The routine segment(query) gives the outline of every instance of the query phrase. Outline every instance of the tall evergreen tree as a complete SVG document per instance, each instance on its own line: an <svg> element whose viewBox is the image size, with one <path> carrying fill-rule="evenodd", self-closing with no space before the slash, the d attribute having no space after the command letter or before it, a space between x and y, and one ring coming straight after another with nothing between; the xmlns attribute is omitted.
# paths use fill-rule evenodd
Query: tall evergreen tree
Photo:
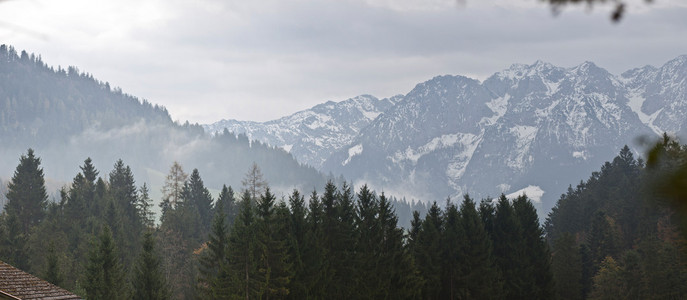
<svg viewBox="0 0 687 300"><path fill-rule="evenodd" d="M194 169L189 179L187 187L188 187L187 199L184 201L195 207L198 212L200 219L200 226L201 232L206 233L209 231L213 216L213 209L212 204L213 200L208 189L205 186L199 174L198 169Z"/></svg>
<svg viewBox="0 0 687 300"><path fill-rule="evenodd" d="M543 229L540 225L536 210L531 202L526 195L521 195L514 200L512 205L516 216L520 225L523 243L521 244L524 248L520 252L525 255L521 260L524 264L524 269L521 277L525 283L522 287L522 292L525 299L549 299L554 298L554 289L553 276L551 270L550 253L544 235Z"/></svg>
<svg viewBox="0 0 687 300"><path fill-rule="evenodd" d="M134 289L132 299L139 300L158 300L169 299L170 295L167 283L162 271L162 267L161 260L155 246L154 238L152 232L148 231L144 235L142 246L143 248L139 256L134 269L132 284Z"/></svg>
<svg viewBox="0 0 687 300"><path fill-rule="evenodd" d="M275 298L282 298L289 294L288 285L291 278L291 267L287 259L288 252L287 252L285 236L283 236L284 231L280 228L286 220L282 219L277 222L277 216L275 212L275 197L267 186L264 195L261 195L256 207L256 235L257 239L256 248L258 255L258 273L260 276L262 290L260 294L266 299Z"/></svg>
<svg viewBox="0 0 687 300"><path fill-rule="evenodd" d="M564 233L554 241L552 259L552 272L554 276L556 296L560 299L564 299L577 300L582 299L583 292L582 281L582 261L579 248L576 244L575 237L569 233Z"/></svg>
<svg viewBox="0 0 687 300"><path fill-rule="evenodd" d="M40 158L36 157L32 149L28 149L27 155L22 155L19 163L8 185L7 200L5 207L6 214L15 215L19 221L21 233L25 234L29 234L30 229L40 223L44 217L47 204L47 194L45 188L45 184L43 171L40 167L41 162Z"/></svg>
<svg viewBox="0 0 687 300"><path fill-rule="evenodd" d="M501 298L501 284L499 276L492 252L492 242L478 213L475 202L466 194L460 208L460 212L463 229L465 233L464 248L464 252L465 258L461 266L464 280L467 284L463 298L480 299L497 299Z"/></svg>
<svg viewBox="0 0 687 300"><path fill-rule="evenodd" d="M391 204L383 193L379 197L378 214L379 230L378 249L376 252L379 258L375 272L375 279L377 290L372 294L373 298L382 299L400 299L414 297L418 296L417 291L419 287L415 273L415 269L409 254L404 247L404 242L403 229L398 227L398 219Z"/></svg>
<svg viewBox="0 0 687 300"><path fill-rule="evenodd" d="M444 221L442 230L441 241L442 247L441 252L442 262L442 298L451 299L455 299L462 295L466 295L466 284L462 268L467 260L465 256L465 233L462 226L462 221L458 209L455 204L450 202L447 198L447 205L443 216Z"/></svg>
<svg viewBox="0 0 687 300"><path fill-rule="evenodd" d="M139 190L137 203L136 207L139 214L140 219L147 228L153 228L155 224L155 212L152 211L153 202L149 195L149 190L146 183L144 183Z"/></svg>
<svg viewBox="0 0 687 300"><path fill-rule="evenodd" d="M442 212L435 201L430 208L422 223L421 229L418 234L415 255L415 261L420 275L424 280L422 290L422 298L429 299L436 299L440 298L441 288L442 284L441 279L442 262L441 255L441 238L443 223Z"/></svg>
<svg viewBox="0 0 687 300"><path fill-rule="evenodd" d="M125 273L117 252L114 240L112 237L112 233L108 226L104 226L101 233L98 238L98 242L92 245L89 255L85 283L85 290L89 299L129 299L129 292L125 282Z"/></svg>
<svg viewBox="0 0 687 300"><path fill-rule="evenodd" d="M357 233L355 225L356 213L354 195L349 185L344 181L341 190L337 192L335 205L336 211L336 235L332 244L332 251L330 255L338 258L330 265L335 272L335 281L339 283L336 293L345 298L353 297L354 293L352 287L356 285L355 281L358 276L356 273L356 235Z"/></svg>
<svg viewBox="0 0 687 300"><path fill-rule="evenodd" d="M289 243L287 245L290 260L293 270L293 278L289 285L289 293L288 298L293 299L302 299L307 297L307 289L305 267L304 261L306 258L306 238L307 230L306 215L307 211L304 202L304 198L298 190L294 189L292 193L289 197L289 206L291 210L291 220L290 225L291 231Z"/></svg>
<svg viewBox="0 0 687 300"><path fill-rule="evenodd" d="M357 281L358 285L356 291L362 298L365 295L372 295L377 287L375 284L375 268L378 252L378 245L380 236L380 225L377 219L378 210L379 210L377 198L367 185L363 185L358 193L357 212L355 222L358 233L356 245L357 245L357 261L356 268L358 277Z"/></svg>
<svg viewBox="0 0 687 300"><path fill-rule="evenodd" d="M326 259L322 235L323 235L322 225L323 213L322 206L316 191L313 191L309 199L308 214L306 218L307 228L304 251L305 255L303 261L305 267L304 270L307 279L305 281L307 285L308 298L319 299L327 297L323 283L326 277L325 270L323 266Z"/></svg>
<svg viewBox="0 0 687 300"><path fill-rule="evenodd" d="M8 237L6 243L10 252L9 262L19 268L26 269L28 266L28 259L25 247L32 228L36 226L44 219L47 202L47 196L43 171L40 167L41 159L35 156L33 149L28 149L27 154L20 157L20 162L15 171L8 185L8 190L6 196L7 202L4 208L7 216Z"/></svg>
<svg viewBox="0 0 687 300"><path fill-rule="evenodd" d="M222 203L222 205L226 219L225 223L228 227L232 225L238 213L238 209L237 202L234 196L234 192L231 186L222 185L223 186L218 197L216 206L220 203ZM216 207L215 210L218 208Z"/></svg>
<svg viewBox="0 0 687 300"><path fill-rule="evenodd" d="M245 190L240 201L240 211L230 233L228 250L229 256L228 273L232 275L231 279L221 283L224 286L228 286L233 294L238 298L249 299L258 297L261 290L261 283L258 279L257 256L258 250L256 232L255 216L252 205L252 198L249 190Z"/></svg>
<svg viewBox="0 0 687 300"><path fill-rule="evenodd" d="M218 201L209 239L206 243L207 249L202 252L200 259L200 275L199 273L200 289L205 296L210 298L221 289L220 285L222 278L227 274L219 274L225 272L225 264L228 260L227 250L228 246L228 228L226 224L226 217L224 213L224 201Z"/></svg>
<svg viewBox="0 0 687 300"><path fill-rule="evenodd" d="M526 256L521 225L511 204L504 194L501 194L496 205L493 223L493 233L492 237L493 247L497 265L504 280L504 290L505 298L510 299L525 299L527 285L529 279L526 274L527 262L523 260Z"/></svg>
<svg viewBox="0 0 687 300"><path fill-rule="evenodd" d="M60 268L60 264L59 257L56 250L55 244L52 240L48 246L47 264L44 279L49 282L55 285L60 286L63 282L63 275Z"/></svg>

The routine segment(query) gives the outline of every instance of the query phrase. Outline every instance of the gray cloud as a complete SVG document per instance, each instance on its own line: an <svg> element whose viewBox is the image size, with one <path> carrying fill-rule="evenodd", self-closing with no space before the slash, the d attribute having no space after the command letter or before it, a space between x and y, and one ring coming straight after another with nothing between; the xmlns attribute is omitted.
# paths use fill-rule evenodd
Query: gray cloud
<svg viewBox="0 0 687 300"><path fill-rule="evenodd" d="M482 79L516 62L527 63L540 59L562 66L571 66L590 60L614 73L647 64L658 65L686 51L687 8L673 0L651 7L642 4L619 24L611 24L603 7L586 13L584 9L569 8L555 18L545 3L523 1L522 5L496 0L488 3L469 1L462 7L452 1L431 1L426 9L422 9L422 1L303 0L285 1L160 1L154 0L109 2L105 9L94 12L77 10L84 0L65 0L63 15L51 13L55 8L45 1L37 1L26 21L11 19L12 9L28 9L4 3L0 19L49 36L49 40L42 40L0 27L0 38L18 47L42 54L47 63L77 66L130 93L167 107L175 119L208 122L223 118L266 120L276 118L327 100L339 100L365 93L381 97L407 92L417 83L441 74L460 74Z"/></svg>

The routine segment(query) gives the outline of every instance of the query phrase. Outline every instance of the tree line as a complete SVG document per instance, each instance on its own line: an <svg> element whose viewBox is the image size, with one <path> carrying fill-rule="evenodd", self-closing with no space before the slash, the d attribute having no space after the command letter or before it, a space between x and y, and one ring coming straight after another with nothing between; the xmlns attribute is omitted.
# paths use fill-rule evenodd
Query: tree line
<svg viewBox="0 0 687 300"><path fill-rule="evenodd" d="M628 147L585 181L564 193L542 227L534 207L525 194L510 200L505 196L477 201L466 195L458 201L433 202L424 215L414 211L409 228L400 228L392 200L364 185L356 190L344 182L339 185L330 180L321 192L313 191L306 195L297 190L280 198L273 194L255 163L245 176L240 193L225 185L214 200L196 168L188 175L177 162L172 165L164 183L159 218L153 212L147 184L137 186L130 168L119 159L104 179L88 158L70 185L62 189L59 201L48 201L40 160L30 148L22 157L7 187L7 203L0 217L0 258L89 299L315 299L330 298L353 299L560 299L679 299L687 295L685 237L680 228L681 216L652 192L661 172L686 164L687 148L666 140L662 151L667 158L659 169L647 169L642 160L635 160Z"/></svg>
<svg viewBox="0 0 687 300"><path fill-rule="evenodd" d="M327 298L460 298L545 297L553 292L547 245L533 206L525 195L510 202L503 194L497 201L485 200L478 204L467 195L459 204L448 199L443 208L435 201L423 219L416 211L408 231L400 227L392 203L383 193L378 194L363 185L356 193L345 183L340 187L329 181L320 195L316 190L307 197L297 190L280 200L273 194L256 164L247 173L241 193L225 185L215 201L195 168L189 176L177 162L172 166L163 188L160 222L156 224L147 185L137 187L130 168L119 159L105 180L89 159L85 160L70 186L61 189L59 201L48 201L40 158L30 149L22 157L8 186L8 202L0 218L2 259L89 299L246 298L282 299Z"/></svg>

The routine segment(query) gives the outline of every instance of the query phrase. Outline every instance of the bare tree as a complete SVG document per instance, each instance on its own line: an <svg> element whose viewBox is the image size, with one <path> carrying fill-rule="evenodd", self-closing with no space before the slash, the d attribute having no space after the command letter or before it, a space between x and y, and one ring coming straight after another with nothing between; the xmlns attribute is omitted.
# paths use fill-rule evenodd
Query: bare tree
<svg viewBox="0 0 687 300"><path fill-rule="evenodd" d="M162 189L162 201L160 205L162 208L164 214L165 210L169 208L175 208L181 200L184 185L188 178L188 174L184 172L182 167L179 163L175 161L171 167L169 172L165 179L165 183Z"/></svg>
<svg viewBox="0 0 687 300"><path fill-rule="evenodd" d="M260 195L264 192L265 187L267 187L267 183L264 179L259 167L254 161L249 170L244 177L242 181L243 189L248 191L250 194L252 199L255 200Z"/></svg>

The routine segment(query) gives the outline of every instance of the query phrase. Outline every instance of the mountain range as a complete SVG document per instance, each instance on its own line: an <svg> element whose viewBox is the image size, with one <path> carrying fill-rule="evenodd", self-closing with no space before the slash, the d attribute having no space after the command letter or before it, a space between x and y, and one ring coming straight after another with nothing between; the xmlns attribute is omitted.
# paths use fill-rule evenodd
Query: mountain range
<svg viewBox="0 0 687 300"><path fill-rule="evenodd" d="M644 151L637 138L652 138L664 132L685 137L687 129L687 56L680 56L658 68L650 66L633 69L616 76L589 61L571 68L564 68L540 61L530 64L516 64L481 81L461 76L438 76L420 84L406 94L380 100L372 96L364 95L336 103L331 101L277 120L262 123L227 120L203 126L207 132L218 132L226 128L288 151L299 161L310 164L325 173L340 174L357 184L365 182L377 189L393 195L425 200L440 200L468 193L477 198L525 192L536 201L540 214L547 212L568 185L579 181L612 157L627 143L637 156Z"/></svg>

